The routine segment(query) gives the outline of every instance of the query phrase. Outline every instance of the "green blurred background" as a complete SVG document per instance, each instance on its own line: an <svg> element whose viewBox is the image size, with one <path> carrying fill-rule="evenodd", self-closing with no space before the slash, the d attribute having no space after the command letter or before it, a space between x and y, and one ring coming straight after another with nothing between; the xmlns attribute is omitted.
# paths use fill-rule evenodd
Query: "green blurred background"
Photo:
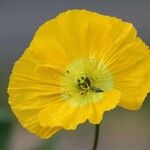
<svg viewBox="0 0 150 150"><path fill-rule="evenodd" d="M85 9L119 17L134 24L138 30L139 34L148 45L150 42L150 19L149 15L150 11L150 0L78 0L5 0L0 0L0 150L91 150L94 133L94 126L87 123L79 126L77 130L73 132L65 131L60 132L48 140L42 140L34 135L33 135L21 127L14 115L13 115L7 102L8 101L7 88L9 76L14 63L21 55L26 47L27 47L34 33L38 27L40 25L47 20L52 18L61 12L68 9L77 8ZM150 150L150 98L147 97L142 109L138 111L129 111L119 108L105 114L101 127L98 150Z"/></svg>

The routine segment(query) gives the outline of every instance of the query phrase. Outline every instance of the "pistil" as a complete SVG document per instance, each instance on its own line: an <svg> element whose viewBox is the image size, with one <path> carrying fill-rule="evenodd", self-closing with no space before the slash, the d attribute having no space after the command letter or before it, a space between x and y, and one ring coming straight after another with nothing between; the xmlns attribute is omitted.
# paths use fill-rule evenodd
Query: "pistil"
<svg viewBox="0 0 150 150"><path fill-rule="evenodd" d="M91 91L99 93L100 92L105 92L99 88L92 85L91 86L91 82L90 79L86 76L85 75L81 77L82 78L77 79L77 83L79 88L81 91L81 95L83 95L90 91L91 89Z"/></svg>

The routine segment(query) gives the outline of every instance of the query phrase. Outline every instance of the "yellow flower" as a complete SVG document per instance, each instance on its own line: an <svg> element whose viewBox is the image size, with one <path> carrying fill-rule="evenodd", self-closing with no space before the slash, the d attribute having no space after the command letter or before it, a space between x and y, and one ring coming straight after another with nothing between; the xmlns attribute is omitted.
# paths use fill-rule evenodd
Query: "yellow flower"
<svg viewBox="0 0 150 150"><path fill-rule="evenodd" d="M13 111L22 125L30 131L38 135L43 138L48 138L61 129L74 130L78 124L85 122L87 120L91 123L96 124L100 123L104 112L113 109L118 105L127 109L135 110L140 108L146 96L150 89L150 54L149 49L137 35L136 29L131 24L116 18L102 15L84 10L71 10L57 16L56 18L46 22L37 31L30 45L26 50L22 57L17 61L13 69L8 89L9 97L9 102Z"/></svg>

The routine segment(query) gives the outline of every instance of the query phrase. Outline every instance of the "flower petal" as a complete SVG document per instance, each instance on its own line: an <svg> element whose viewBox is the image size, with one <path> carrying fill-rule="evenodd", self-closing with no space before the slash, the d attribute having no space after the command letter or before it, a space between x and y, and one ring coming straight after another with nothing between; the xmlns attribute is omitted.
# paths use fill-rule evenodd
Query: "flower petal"
<svg viewBox="0 0 150 150"><path fill-rule="evenodd" d="M115 90L111 90L113 91L102 93L102 97L99 101L94 103L90 103L86 105L76 106L72 105L68 102L67 101L63 101L53 104L50 105L41 111L39 115L39 120L41 125L44 126L48 126L52 127L59 126L65 129L70 130L74 130L77 126L77 125L82 123L88 120L93 123L95 124L100 123L101 120L103 115L104 111L107 111L116 107L119 102L120 96L121 95L119 91Z"/></svg>
<svg viewBox="0 0 150 150"><path fill-rule="evenodd" d="M140 108L146 96L150 90L150 71L149 67L150 61L150 52L148 47L144 44L140 38L137 38L136 40L129 45L124 48L123 53L116 58L116 62L115 60L110 67L113 73L114 78L115 88L121 91L122 93L122 97L120 102L119 105L127 109L135 110Z"/></svg>
<svg viewBox="0 0 150 150"><path fill-rule="evenodd" d="M50 61L54 59L57 60L56 58L61 59L67 63L67 61L71 61L77 58L78 59L84 57L89 57L89 55L94 55L94 53L98 52L96 51L103 48L104 47L102 46L107 44L106 37L107 33L110 28L110 24L108 18L102 15L84 10L70 10L60 14L55 19L48 21L41 26L36 33L30 45L31 49L31 50L40 55L44 53L46 54L45 57L48 61Z"/></svg>
<svg viewBox="0 0 150 150"><path fill-rule="evenodd" d="M29 131L36 134L37 135L42 138L46 139L52 136L57 132L61 130L61 127L48 127L44 126L44 127L40 125L38 119L39 109L25 110L14 109L12 108L13 111L19 120L19 121L23 127L27 129Z"/></svg>
<svg viewBox="0 0 150 150"><path fill-rule="evenodd" d="M26 51L26 52L19 61L18 60L14 67L12 75L11 75L8 89L9 97L9 102L12 107L16 109L18 108L21 109L26 109L41 108L48 104L49 100L53 100L54 101L59 99L60 97L60 89L62 88L59 82L59 79L62 74L60 69L50 67L52 66L43 65L36 61L35 56L32 56L30 52Z"/></svg>
<svg viewBox="0 0 150 150"><path fill-rule="evenodd" d="M106 111L110 111L110 110L115 108L115 106L116 108L120 100L121 96L121 92L117 90L111 90L113 91L109 91L105 93L104 94L103 100L98 101L100 102L94 103L92 104L93 110L93 114L89 119L90 122L94 124L99 124L103 116L103 113Z"/></svg>

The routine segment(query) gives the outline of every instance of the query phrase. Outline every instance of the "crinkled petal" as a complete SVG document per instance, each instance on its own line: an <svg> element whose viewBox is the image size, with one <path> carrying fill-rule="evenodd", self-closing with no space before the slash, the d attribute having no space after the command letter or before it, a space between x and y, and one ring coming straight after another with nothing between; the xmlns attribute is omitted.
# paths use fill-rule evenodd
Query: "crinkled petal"
<svg viewBox="0 0 150 150"><path fill-rule="evenodd" d="M27 51L22 57L19 61L17 61L13 69L12 75L11 75L9 84L8 91L10 97L9 101L10 105L14 108L26 109L41 108L49 104L47 103L51 100L55 101L55 100L59 99L61 92L60 94L60 89L62 88L59 82L59 79L62 74L60 70L54 67L49 66L40 64L36 60L31 54Z"/></svg>
<svg viewBox="0 0 150 150"><path fill-rule="evenodd" d="M13 111L19 120L19 121L23 127L27 129L29 131L36 134L37 135L42 138L46 139L52 136L63 128L60 127L54 127L44 126L44 127L39 124L38 116L39 112L39 109L25 110L14 109L12 108Z"/></svg>
<svg viewBox="0 0 150 150"><path fill-rule="evenodd" d="M120 101L119 105L127 109L135 110L140 108L141 107L144 100L150 90L150 70L149 66L150 62L150 52L148 46L145 45L141 39L137 38L134 42L127 46L122 49L123 53L117 57L110 67L113 73L114 78L115 88L121 91L122 95L121 101Z"/></svg>
<svg viewBox="0 0 150 150"><path fill-rule="evenodd" d="M49 106L42 110L41 111L39 115L40 124L43 126L48 126L52 127L55 126L59 126L65 129L70 130L74 130L77 126L77 125L82 123L88 120L92 123L96 124L100 123L101 120L104 112L112 109L116 107L119 102L120 97L121 93L117 90L113 90L111 91L102 93L101 99L97 102L93 103L92 102L87 105L76 106L72 105L66 101L62 101L54 104L49 105Z"/></svg>
<svg viewBox="0 0 150 150"><path fill-rule="evenodd" d="M44 58L45 56L46 60L56 65L56 64L55 60L59 59L63 59L64 63L68 63L68 61L72 61L75 59L92 56L94 56L97 51L98 50L102 49L105 44L107 43L106 38L107 33L110 28L110 24L108 18L102 15L95 13L83 10L70 10L60 14L55 19L48 21L41 26L36 33L30 45L32 52L33 50L36 54L40 55L44 53ZM53 57L57 58L52 62L52 60L55 58Z"/></svg>

